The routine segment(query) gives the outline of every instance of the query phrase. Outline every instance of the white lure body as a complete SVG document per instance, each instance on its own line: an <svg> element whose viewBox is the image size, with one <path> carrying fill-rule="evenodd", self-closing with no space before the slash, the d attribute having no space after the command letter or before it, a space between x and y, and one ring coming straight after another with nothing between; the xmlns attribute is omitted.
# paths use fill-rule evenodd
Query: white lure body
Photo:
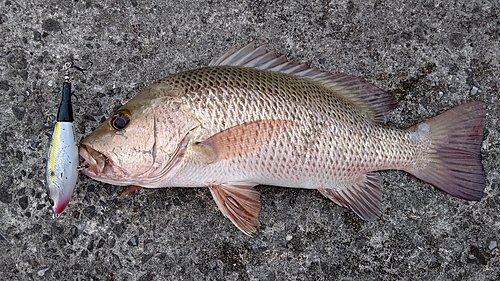
<svg viewBox="0 0 500 281"><path fill-rule="evenodd" d="M62 212L69 202L75 188L78 175L78 161L79 163L78 148L73 123L71 122L57 122L55 125L49 150L46 171L46 177L47 187L49 191L49 195L53 202L53 210L56 215Z"/></svg>

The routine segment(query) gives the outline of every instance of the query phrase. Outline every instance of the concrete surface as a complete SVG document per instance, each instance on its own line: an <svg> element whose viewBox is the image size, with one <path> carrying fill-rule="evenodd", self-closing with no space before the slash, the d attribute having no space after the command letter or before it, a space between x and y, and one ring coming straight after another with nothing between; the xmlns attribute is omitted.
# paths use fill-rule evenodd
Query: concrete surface
<svg viewBox="0 0 500 281"><path fill-rule="evenodd" d="M0 144L0 280L500 280L500 274L500 188L499 102L500 6L498 1L474 1L429 0L408 4L401 0L353 1L186 1L2 0L0 4ZM44 187L46 152L60 97L64 63L72 58L83 68L90 60L94 67L84 75L73 71L73 88L79 100L74 105L78 138L87 135L117 107L153 81L171 73L202 66L234 45L241 46L254 39L294 58L324 69L362 76L395 95L400 105L391 116L391 124L407 126L467 100L481 100L489 104L482 156L488 181L482 202L468 202L450 197L403 172L389 171L382 173L386 190L383 202L383 218L367 223L313 191L259 186L262 196L261 226L253 239L244 235L222 216L207 189L180 189L144 190L123 199L117 197L123 188L103 184L81 176L70 205L59 219L52 220Z"/></svg>

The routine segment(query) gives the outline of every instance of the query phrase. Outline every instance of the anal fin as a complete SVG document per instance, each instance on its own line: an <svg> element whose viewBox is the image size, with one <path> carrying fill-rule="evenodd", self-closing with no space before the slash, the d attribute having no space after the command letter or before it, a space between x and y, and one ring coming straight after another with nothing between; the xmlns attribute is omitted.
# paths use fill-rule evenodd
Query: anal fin
<svg viewBox="0 0 500 281"><path fill-rule="evenodd" d="M365 220L371 221L379 218L381 214L382 183L380 176L376 173L368 173L361 176L358 181L349 186L344 186L343 188L335 189L326 189L324 188L318 189L323 195L340 205L351 209L359 216Z"/></svg>
<svg viewBox="0 0 500 281"><path fill-rule="evenodd" d="M213 183L207 184L213 197L222 213L234 223L241 231L250 236L256 231L256 227L260 225L258 219L261 207L260 202L260 193L253 188L257 184L241 182L234 182L230 183Z"/></svg>

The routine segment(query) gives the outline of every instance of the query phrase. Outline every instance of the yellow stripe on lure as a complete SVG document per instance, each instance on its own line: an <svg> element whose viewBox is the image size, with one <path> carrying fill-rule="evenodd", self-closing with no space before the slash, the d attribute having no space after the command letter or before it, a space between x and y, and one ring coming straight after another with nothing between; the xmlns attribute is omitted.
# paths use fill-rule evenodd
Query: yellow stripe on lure
<svg viewBox="0 0 500 281"><path fill-rule="evenodd" d="M59 108L57 118L52 137L48 154L48 158L46 168L46 185L47 189L55 216L59 214L65 209L69 202L75 188L78 174L78 148L73 123L73 115L71 101L71 83L65 81L63 85L62 98Z"/></svg>

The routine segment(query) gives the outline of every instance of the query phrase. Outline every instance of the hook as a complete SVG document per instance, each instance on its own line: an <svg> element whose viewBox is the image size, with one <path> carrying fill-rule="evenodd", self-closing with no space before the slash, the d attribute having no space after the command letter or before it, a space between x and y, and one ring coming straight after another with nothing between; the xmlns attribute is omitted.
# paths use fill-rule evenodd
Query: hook
<svg viewBox="0 0 500 281"><path fill-rule="evenodd" d="M88 67L84 68L80 67L75 65L73 61L69 62L66 62L63 67L64 72L65 70L65 75L64 77L65 81L69 81L70 79L70 75L69 71L72 67L73 68L79 71L84 75L84 76L86 80L86 75L84 71L88 70L89 69L93 66L93 62L89 61L90 65Z"/></svg>

